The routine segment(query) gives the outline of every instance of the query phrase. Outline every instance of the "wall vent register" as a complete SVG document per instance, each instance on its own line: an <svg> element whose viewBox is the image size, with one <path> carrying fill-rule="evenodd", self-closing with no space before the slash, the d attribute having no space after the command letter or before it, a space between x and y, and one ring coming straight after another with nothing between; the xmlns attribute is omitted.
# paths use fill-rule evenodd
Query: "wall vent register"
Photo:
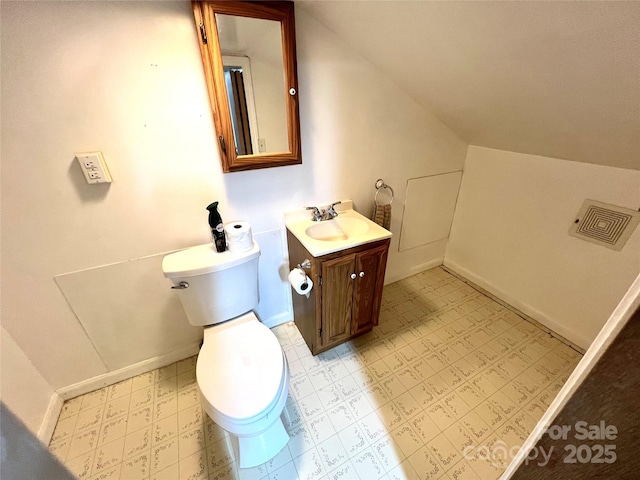
<svg viewBox="0 0 640 480"><path fill-rule="evenodd" d="M585 200L579 213L568 233L573 236L620 252L627 241L631 236L640 221L640 212L626 208L591 200Z"/></svg>

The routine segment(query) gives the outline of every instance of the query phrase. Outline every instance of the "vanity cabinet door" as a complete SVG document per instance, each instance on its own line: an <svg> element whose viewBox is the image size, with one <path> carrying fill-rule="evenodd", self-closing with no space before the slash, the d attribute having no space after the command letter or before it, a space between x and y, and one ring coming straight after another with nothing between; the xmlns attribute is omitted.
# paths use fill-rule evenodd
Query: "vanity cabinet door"
<svg viewBox="0 0 640 480"><path fill-rule="evenodd" d="M384 273L388 248L384 245L361 253L356 255L355 270L356 277L355 282L355 288L353 304L352 334L356 335L367 330L378 324L378 320L381 301L381 295L384 279Z"/></svg>
<svg viewBox="0 0 640 480"><path fill-rule="evenodd" d="M351 277L354 272L356 263L355 255L349 255L322 262L322 297L321 301L322 329L320 344L324 346L341 343L350 337L352 333L352 306L355 282Z"/></svg>

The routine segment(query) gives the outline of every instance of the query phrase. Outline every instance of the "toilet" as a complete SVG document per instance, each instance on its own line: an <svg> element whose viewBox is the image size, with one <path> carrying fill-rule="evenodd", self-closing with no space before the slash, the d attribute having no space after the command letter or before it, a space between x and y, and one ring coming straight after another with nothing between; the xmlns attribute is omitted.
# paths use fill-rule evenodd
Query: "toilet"
<svg viewBox="0 0 640 480"><path fill-rule="evenodd" d="M290 378L286 357L276 337L256 316L252 310L259 302L258 283L258 262L261 248L254 241L252 250L244 252L217 252L213 244L197 246L165 256L162 263L163 275L170 279L191 325L204 327L204 340L196 363L196 377L204 410L214 422L231 434L240 468L249 468L266 462L279 453L290 439L280 418L287 399Z"/></svg>

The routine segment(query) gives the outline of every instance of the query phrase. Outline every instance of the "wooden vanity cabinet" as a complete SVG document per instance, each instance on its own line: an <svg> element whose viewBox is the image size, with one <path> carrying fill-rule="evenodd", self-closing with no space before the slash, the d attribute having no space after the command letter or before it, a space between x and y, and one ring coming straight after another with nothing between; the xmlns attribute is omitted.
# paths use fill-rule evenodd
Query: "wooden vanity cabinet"
<svg viewBox="0 0 640 480"><path fill-rule="evenodd" d="M311 261L311 268L306 270L314 285L309 297L293 293L294 320L311 351L315 355L371 330L378 322L390 238L314 258L293 234L287 230L290 265L291 270L306 259Z"/></svg>

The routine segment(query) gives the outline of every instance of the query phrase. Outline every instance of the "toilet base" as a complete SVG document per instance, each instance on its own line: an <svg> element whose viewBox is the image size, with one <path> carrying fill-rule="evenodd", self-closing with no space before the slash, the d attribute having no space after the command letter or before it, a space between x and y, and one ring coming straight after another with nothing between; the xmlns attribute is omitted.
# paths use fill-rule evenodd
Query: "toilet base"
<svg viewBox="0 0 640 480"><path fill-rule="evenodd" d="M247 436L237 436L230 433L238 464L240 468L250 468L264 463L270 460L278 454L285 446L288 442L290 438L286 430L280 417L269 428L260 434Z"/></svg>

